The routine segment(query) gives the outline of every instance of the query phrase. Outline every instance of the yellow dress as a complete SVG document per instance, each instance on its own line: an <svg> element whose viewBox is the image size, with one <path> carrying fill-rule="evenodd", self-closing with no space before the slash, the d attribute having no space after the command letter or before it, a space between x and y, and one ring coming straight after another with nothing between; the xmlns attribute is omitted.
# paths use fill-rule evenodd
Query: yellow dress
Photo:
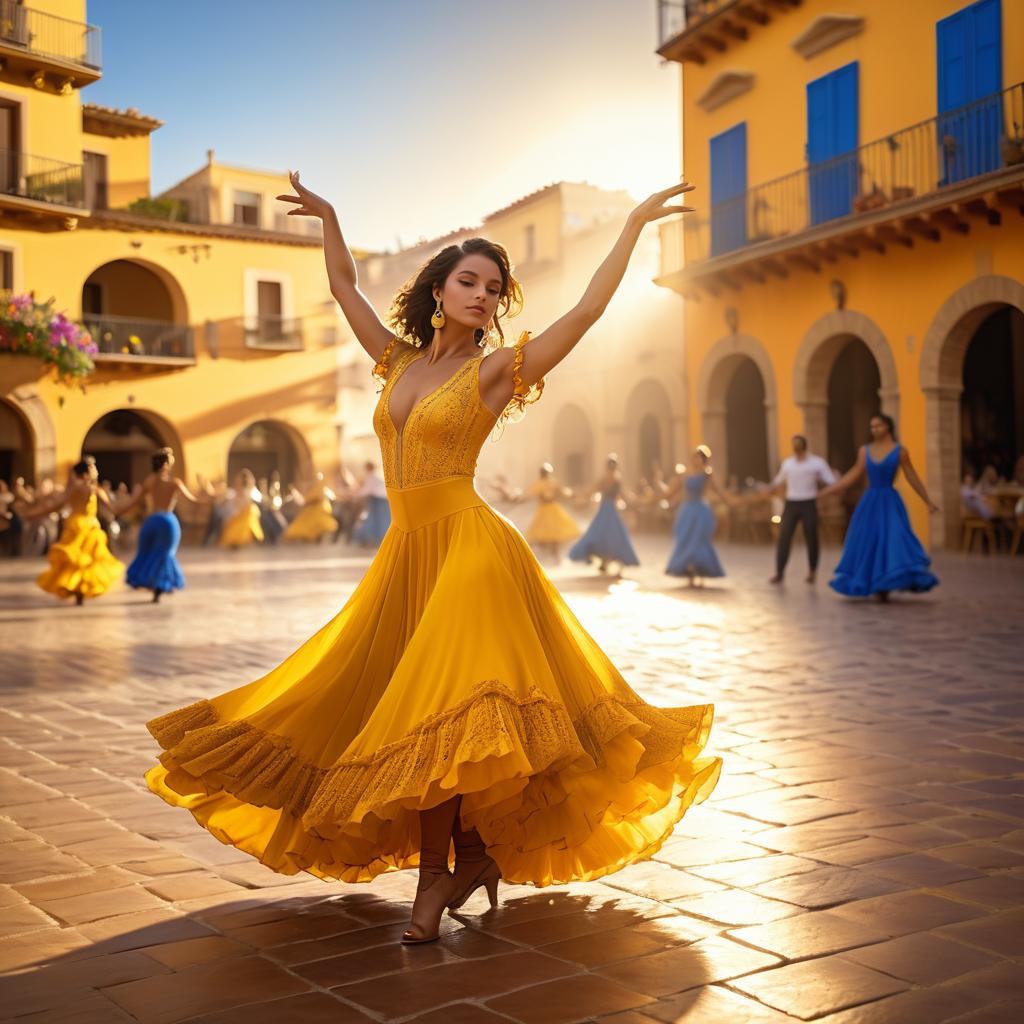
<svg viewBox="0 0 1024 1024"><path fill-rule="evenodd" d="M294 541L319 541L323 536L336 534L339 525L331 512L331 503L325 495L323 485L317 485L306 496L306 503L296 517L288 526L284 533L285 540Z"/></svg>
<svg viewBox="0 0 1024 1024"><path fill-rule="evenodd" d="M550 480L539 479L524 490L524 497L536 497L538 501L538 509L526 533L527 539L534 543L564 543L575 539L581 535L581 531L574 519L558 501L562 488L556 483Z"/></svg>
<svg viewBox="0 0 1024 1024"><path fill-rule="evenodd" d="M355 883L419 863L419 812L462 793L462 824L477 828L506 881L539 885L598 877L655 854L691 803L706 798L718 779L720 760L701 756L714 716L712 705L662 709L646 704L630 687L568 608L517 529L478 495L472 482L478 453L496 420L479 398L479 357L472 358L416 406L399 432L390 416L390 393L409 362L426 354L402 347L391 366L374 415L393 522L366 574L340 612L276 668L258 680L159 716L146 724L163 751L144 779L151 790L172 805L186 807L209 832L285 875L302 871Z"/></svg>
<svg viewBox="0 0 1024 1024"><path fill-rule="evenodd" d="M260 520L259 507L250 501L246 506L235 513L224 525L219 542L220 547L242 547L254 542L263 542L264 534Z"/></svg>
<svg viewBox="0 0 1024 1024"><path fill-rule="evenodd" d="M106 535L97 517L97 496L91 493L82 509L72 510L63 527L59 541L50 546L48 553L49 568L37 577L37 584L44 590L59 597L68 598L80 592L87 598L98 597L111 588L125 572L125 565L110 552Z"/></svg>

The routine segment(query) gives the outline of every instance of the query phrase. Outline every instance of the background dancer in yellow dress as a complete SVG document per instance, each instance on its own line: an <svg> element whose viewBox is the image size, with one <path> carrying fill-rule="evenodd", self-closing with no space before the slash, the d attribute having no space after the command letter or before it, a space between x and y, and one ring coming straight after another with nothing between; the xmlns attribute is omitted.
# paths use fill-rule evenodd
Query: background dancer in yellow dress
<svg viewBox="0 0 1024 1024"><path fill-rule="evenodd" d="M150 789L172 805L185 807L213 834L280 872L364 882L387 870L418 866L421 872L406 942L433 941L445 908L457 908L480 886L495 901L498 880L545 885L600 877L655 854L689 806L710 794L721 768L718 758L700 756L711 729L712 705L658 709L639 698L569 609L517 529L481 499L472 480L479 451L497 421L518 414L539 395L545 374L565 358L602 313L617 288L645 224L686 209L669 202L691 187L682 183L651 196L631 213L619 238L576 306L530 342L502 348L502 316L518 310L522 294L503 248L481 237L445 247L397 295L386 327L358 288L356 266L330 204L301 185L295 172L290 213L322 218L330 288L384 384L373 416L394 520L363 580L337 615L265 677L153 718L147 726L164 750L145 778Z"/></svg>
<svg viewBox="0 0 1024 1024"><path fill-rule="evenodd" d="M33 517L45 515L67 505L70 511L57 542L51 545L48 552L49 568L37 578L37 583L43 590L62 598L73 598L79 606L88 598L98 597L111 588L123 575L126 566L109 551L107 536L96 514L100 502L116 516L117 511L100 485L95 459L87 456L73 467L67 486L46 500L31 507L28 514Z"/></svg>
<svg viewBox="0 0 1024 1024"><path fill-rule="evenodd" d="M245 547L252 543L262 543L265 538L260 519L260 493L257 489L254 474L248 469L242 469L236 476L233 496L229 501L229 506L218 544L223 547L236 548Z"/></svg>
<svg viewBox="0 0 1024 1024"><path fill-rule="evenodd" d="M325 536L333 536L339 527L332 511L332 504L335 499L335 494L324 482L323 473L317 472L312 486L304 495L305 503L301 511L285 530L284 539L288 541L322 541Z"/></svg>
<svg viewBox="0 0 1024 1024"><path fill-rule="evenodd" d="M548 553L552 560L557 563L560 557L560 545L576 539L582 532L575 520L558 500L571 494L554 477L551 463L544 463L540 466L538 479L524 489L519 500L537 499L537 510L526 532L527 539Z"/></svg>

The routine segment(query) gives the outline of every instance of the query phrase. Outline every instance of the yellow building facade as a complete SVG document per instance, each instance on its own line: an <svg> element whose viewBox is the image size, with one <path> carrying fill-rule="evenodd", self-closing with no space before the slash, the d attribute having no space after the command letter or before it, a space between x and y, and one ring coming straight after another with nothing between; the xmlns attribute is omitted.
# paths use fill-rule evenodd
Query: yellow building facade
<svg viewBox="0 0 1024 1024"><path fill-rule="evenodd" d="M990 464L1007 477L1024 449L1024 6L1010 0L851 1L838 6L827 0L663 0L659 5L662 57L681 65L684 175L699 186L692 220L663 226L660 284L684 296L690 437L708 441L727 473L769 479L797 432L840 471L850 467L874 411L889 413L941 512L930 517L916 497L907 499L916 530L938 547L960 544L960 476Z"/></svg>
<svg viewBox="0 0 1024 1024"><path fill-rule="evenodd" d="M337 351L346 334L324 272L319 223L288 217L272 196L290 191L286 171L266 172L217 162L209 150L206 165L158 197L150 194L150 136L162 122L137 112L84 103L81 92L101 76L100 27L87 24L84 0L38 0L0 24L0 124L6 177L0 188L0 266L3 288L55 298L57 308L84 322L100 349L84 389L58 384L38 360L0 352L0 478L61 479L83 454L96 455L102 477L132 485L147 469L153 447L170 443L188 480L227 478L244 466L261 476L278 469L285 482L309 480L316 470L332 470L339 462Z"/></svg>

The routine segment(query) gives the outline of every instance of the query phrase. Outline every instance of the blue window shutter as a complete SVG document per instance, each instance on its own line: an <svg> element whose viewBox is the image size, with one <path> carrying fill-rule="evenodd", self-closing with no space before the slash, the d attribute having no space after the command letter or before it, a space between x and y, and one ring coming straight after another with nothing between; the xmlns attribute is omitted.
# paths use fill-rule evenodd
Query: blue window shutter
<svg viewBox="0 0 1024 1024"><path fill-rule="evenodd" d="M747 145L746 123L742 123L710 139L711 190L711 255L717 255L742 246L746 241Z"/></svg>
<svg viewBox="0 0 1024 1024"><path fill-rule="evenodd" d="M811 223L816 224L850 214L859 176L857 149L859 137L859 64L853 62L807 84L807 133L808 185Z"/></svg>

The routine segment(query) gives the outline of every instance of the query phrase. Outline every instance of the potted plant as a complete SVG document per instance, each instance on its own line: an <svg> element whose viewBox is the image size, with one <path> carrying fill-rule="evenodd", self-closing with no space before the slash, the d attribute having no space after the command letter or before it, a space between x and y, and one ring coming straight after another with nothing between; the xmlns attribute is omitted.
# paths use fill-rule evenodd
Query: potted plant
<svg viewBox="0 0 1024 1024"><path fill-rule="evenodd" d="M54 370L59 380L65 384L82 380L95 369L91 356L97 352L97 347L86 329L55 309L55 300L52 296L44 302L37 302L34 291L27 294L0 293L0 352L27 355L38 359Z"/></svg>

